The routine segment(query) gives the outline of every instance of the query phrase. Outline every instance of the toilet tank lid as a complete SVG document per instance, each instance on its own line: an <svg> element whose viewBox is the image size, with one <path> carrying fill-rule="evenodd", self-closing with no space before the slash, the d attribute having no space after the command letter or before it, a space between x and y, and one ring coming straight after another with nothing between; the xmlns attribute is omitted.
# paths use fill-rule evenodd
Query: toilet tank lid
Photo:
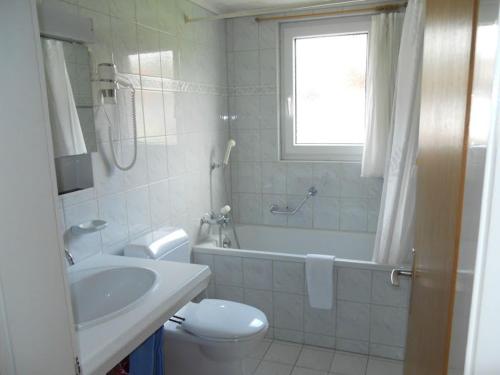
<svg viewBox="0 0 500 375"><path fill-rule="evenodd" d="M130 255L136 256L140 255L152 259L159 259L167 253L182 245L189 243L189 238L187 234L183 229L175 227L165 227L146 234L135 239L125 246L124 252L125 256Z"/></svg>

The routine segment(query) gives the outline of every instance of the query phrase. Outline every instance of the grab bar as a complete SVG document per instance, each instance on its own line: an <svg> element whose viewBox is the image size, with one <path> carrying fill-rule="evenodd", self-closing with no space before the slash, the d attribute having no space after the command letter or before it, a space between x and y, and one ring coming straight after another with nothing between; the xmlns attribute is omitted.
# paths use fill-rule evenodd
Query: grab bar
<svg viewBox="0 0 500 375"><path fill-rule="evenodd" d="M276 215L283 215L292 216L296 214L302 207L309 198L314 197L317 193L318 192L314 186L310 188L309 188L304 198L303 199L295 209L290 209L287 205L287 207L283 209L278 206L277 204L273 204L270 206L270 210L271 214Z"/></svg>

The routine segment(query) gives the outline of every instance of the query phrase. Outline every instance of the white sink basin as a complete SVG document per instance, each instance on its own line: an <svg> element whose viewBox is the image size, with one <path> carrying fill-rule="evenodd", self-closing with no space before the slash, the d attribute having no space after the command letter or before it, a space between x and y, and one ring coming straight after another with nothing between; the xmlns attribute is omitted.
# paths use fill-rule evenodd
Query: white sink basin
<svg viewBox="0 0 500 375"><path fill-rule="evenodd" d="M71 296L74 316L77 329L80 329L100 323L128 310L153 288L156 282L157 276L155 272L145 268L133 267L120 267L118 268L94 268L78 271L70 272L70 280Z"/></svg>

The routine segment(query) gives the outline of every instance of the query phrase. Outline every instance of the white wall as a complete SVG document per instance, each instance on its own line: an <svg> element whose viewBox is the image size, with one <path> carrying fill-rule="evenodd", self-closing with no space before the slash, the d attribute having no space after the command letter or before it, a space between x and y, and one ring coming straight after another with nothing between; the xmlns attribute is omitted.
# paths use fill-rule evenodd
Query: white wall
<svg viewBox="0 0 500 375"><path fill-rule="evenodd" d="M95 106L95 112L98 152L92 154L95 189L64 196L60 203L61 231L75 224L98 217L108 221L109 227L102 232L73 239L70 245L77 261L101 251L115 252L134 237L164 225L177 225L187 229L192 238L196 238L201 215L209 211L209 161L221 158L229 133L224 117L227 111L224 21L190 24L184 24L184 14L192 16L209 15L207 11L188 1L176 0L151 1L147 0L78 1L69 0L54 2L67 10L93 19L97 42L90 46L93 63L114 61L120 72L128 74L138 87L136 100L139 138L137 163L131 171L121 172L112 165L107 131L108 123L102 108ZM131 116L113 113L113 107L107 107L114 125L113 139L122 165L130 160L132 152ZM214 172L214 194L216 207L221 207L224 198L221 172ZM120 108L130 110L130 104L126 96Z"/></svg>
<svg viewBox="0 0 500 375"><path fill-rule="evenodd" d="M476 264L474 272L474 284L468 331L467 347L464 374L471 375L479 374L490 375L498 374L500 370L500 358L497 353L500 345L500 325L498 319L500 308L499 288L500 284L500 273L498 272L500 263L500 233L498 229L500 225L500 154L498 148L500 144L500 55L497 41L497 54L493 101L493 117L487 154L480 226ZM498 10L498 0L496 6Z"/></svg>
<svg viewBox="0 0 500 375"><path fill-rule="evenodd" d="M268 224L272 225L360 232L376 232L382 186L382 179L360 178L360 163L324 163L278 162L278 126L277 78L278 21L255 22L253 17L227 20L227 46L229 90L230 135L237 143L231 162L232 186L232 196L237 220L244 224ZM270 215L269 206L273 203L293 207L303 198L306 191L312 184L318 189L318 195L304 206L302 210L292 217Z"/></svg>
<svg viewBox="0 0 500 375"><path fill-rule="evenodd" d="M493 111L493 84L495 71L497 35L498 31L495 24L498 12L498 0L482 0L480 4L479 21L477 33L474 80L472 96L471 117L469 128L469 140L467 156L466 172L460 245L452 329L452 334L449 361L449 374L463 374L465 361L472 294L474 282L474 270L476 261L480 223L481 205L488 139L488 133L491 127L491 119Z"/></svg>
<svg viewBox="0 0 500 375"><path fill-rule="evenodd" d="M5 89L0 91L0 127L1 131L0 144L0 295L0 373L7 375L41 374L46 375L74 373L74 355L77 351L73 344L73 324L69 304L61 242L57 234L55 174L53 166L47 106L42 67L38 63L41 59L40 45L36 41L38 30L35 6L30 0L0 1L0 44L2 58L0 62L0 79Z"/></svg>

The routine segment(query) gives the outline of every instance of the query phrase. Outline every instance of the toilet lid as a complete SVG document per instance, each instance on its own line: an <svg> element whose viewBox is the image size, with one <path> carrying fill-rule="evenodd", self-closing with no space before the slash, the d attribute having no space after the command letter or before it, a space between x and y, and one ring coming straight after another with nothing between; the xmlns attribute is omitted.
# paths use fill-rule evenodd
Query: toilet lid
<svg viewBox="0 0 500 375"><path fill-rule="evenodd" d="M185 320L182 324L183 329L195 335L218 339L236 339L251 336L258 333L268 325L267 319L264 313L254 307L230 301L211 299L204 299L199 304L191 303L188 308L183 311Z"/></svg>

